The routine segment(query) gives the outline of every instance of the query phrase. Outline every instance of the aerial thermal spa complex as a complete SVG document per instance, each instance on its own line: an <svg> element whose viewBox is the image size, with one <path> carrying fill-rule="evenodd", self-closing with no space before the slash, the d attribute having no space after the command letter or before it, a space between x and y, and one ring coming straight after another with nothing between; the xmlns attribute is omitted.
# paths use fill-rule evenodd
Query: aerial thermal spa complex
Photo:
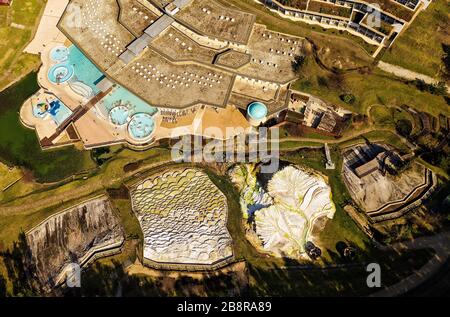
<svg viewBox="0 0 450 317"><path fill-rule="evenodd" d="M224 132L222 140L237 136L225 134L229 127L245 133L256 132L255 128L288 108L291 100L290 85L297 77L292 65L303 50L304 39L267 30L265 26L255 23L255 16L206 0L147 1L142 0L66 0L67 6L61 6L61 18L54 27L55 35L51 41L34 50L41 55L42 63L38 78L41 89L23 104L20 115L23 124L36 131L41 147L45 149L78 143L89 149L119 144L144 151L162 140L188 135L209 137L208 128L213 127ZM140 180L129 188L133 211L139 221L144 237L143 255L148 264L163 263L170 265L215 265L233 258L233 242L227 228L228 210L227 198L201 169L169 168ZM305 253L304 244L313 240L318 220L332 218L335 210L331 197L331 191L322 175L293 166L288 166L275 173L266 186L260 185L255 165L239 165L232 170L231 177L240 190L243 219L255 219L255 229L246 236L262 252L278 256L298 257Z"/></svg>

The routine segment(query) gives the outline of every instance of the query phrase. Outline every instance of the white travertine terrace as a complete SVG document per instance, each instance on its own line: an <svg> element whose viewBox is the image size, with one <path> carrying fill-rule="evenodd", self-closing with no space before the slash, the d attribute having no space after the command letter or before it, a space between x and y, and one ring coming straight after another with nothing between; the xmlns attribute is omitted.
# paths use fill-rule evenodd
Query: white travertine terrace
<svg viewBox="0 0 450 317"><path fill-rule="evenodd" d="M332 218L335 211L335 206L331 199L331 189L322 178L318 176L299 169L292 166L288 166L275 174L268 184L268 194L274 199L274 205L260 210L255 214L256 230L262 241L264 248L278 254L295 255L299 250L303 250L306 241L312 240L311 233L315 220L321 217L326 216Z"/></svg>
<svg viewBox="0 0 450 317"><path fill-rule="evenodd" d="M304 250L305 242L314 240L312 232L316 220L322 217L332 218L336 210L331 198L331 189L322 177L293 166L288 166L274 174L268 184L267 193L257 184L251 168L247 169L248 174L243 177L242 172L236 169L232 176L234 182L240 181L241 197L241 206L245 214L254 212L255 229L264 249L278 256L298 257ZM242 181L246 182L246 186L242 186Z"/></svg>
<svg viewBox="0 0 450 317"><path fill-rule="evenodd" d="M215 263L228 258L232 256L232 242L226 226L227 220L227 203L226 198L223 194L212 182L204 172L196 169L173 169L146 180L136 186L131 193L134 213L136 213L144 234L144 257L150 260L165 263L196 264L206 265Z"/></svg>

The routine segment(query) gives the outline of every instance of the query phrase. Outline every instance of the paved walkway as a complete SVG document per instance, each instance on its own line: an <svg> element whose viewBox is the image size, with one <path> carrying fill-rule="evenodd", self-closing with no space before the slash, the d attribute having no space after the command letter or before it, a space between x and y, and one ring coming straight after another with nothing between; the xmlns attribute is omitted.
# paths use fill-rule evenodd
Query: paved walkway
<svg viewBox="0 0 450 317"><path fill-rule="evenodd" d="M412 275L401 281L376 293L371 295L373 297L387 297L400 296L417 287L437 273L443 266L450 257L450 230L436 235L427 237L423 237L410 241L396 244L392 246L395 250L414 249L419 249L430 248L435 250L435 255L421 268ZM390 247L382 247L387 249Z"/></svg>
<svg viewBox="0 0 450 317"><path fill-rule="evenodd" d="M69 1L70 0L48 0L42 17L40 23L33 40L31 41L25 49L24 52L32 54L38 54L42 53L46 46L52 42L64 42L66 38L59 30L57 27L57 24L65 9Z"/></svg>

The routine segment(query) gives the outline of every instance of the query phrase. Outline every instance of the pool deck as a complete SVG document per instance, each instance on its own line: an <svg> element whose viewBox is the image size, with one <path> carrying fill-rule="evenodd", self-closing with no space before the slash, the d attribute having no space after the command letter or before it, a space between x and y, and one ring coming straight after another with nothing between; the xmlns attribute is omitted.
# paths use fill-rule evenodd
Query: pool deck
<svg viewBox="0 0 450 317"><path fill-rule="evenodd" d="M42 89L41 89L28 99L24 104L20 110L20 118L22 123L27 127L35 130L40 141L46 138L50 138L55 132L58 128L57 124L56 124L49 114L44 118L38 118L33 115L32 105L41 102L45 102L45 98L50 96ZM54 139L53 143L58 146L58 141L62 139L66 134L65 132L60 134Z"/></svg>
<svg viewBox="0 0 450 317"><path fill-rule="evenodd" d="M32 40L24 50L24 52L32 54L39 54L43 53L48 46L52 46L52 43L63 43L67 39L64 35L57 27L58 22L63 14L70 0L48 0L40 23L33 40Z"/></svg>
<svg viewBox="0 0 450 317"><path fill-rule="evenodd" d="M148 138L138 142L132 139L127 131L128 125L118 127L110 123L108 118L101 115L98 108L94 107L100 98L87 99L74 92L67 83L55 84L48 79L48 71L55 63L50 57L50 52L54 47L62 45L66 47L72 46L72 41L58 29L58 21L61 19L70 0L48 0L39 28L33 40L26 48L25 52L41 55L42 65L38 73L38 81L41 88L38 94L50 93L62 101L73 113L71 118L58 127L50 117L43 119L33 117L31 98L25 102L20 112L22 122L25 126L35 129L43 148L58 146L58 142L69 139L65 130L71 122L86 149L114 144L124 143L136 147L146 148L155 141L187 135L200 135L208 138L227 139L241 133L247 133L251 128L242 111L250 101L261 100L271 109L278 109L285 104L287 86L281 82L285 76L292 77L289 72L285 74L280 70L274 73L270 67L257 63L252 66L240 66L240 70L196 59L192 55L200 49L215 53L226 48L238 52L244 49L245 45L225 45L223 41L211 39L200 33L196 34L176 22L171 30L196 49L190 53L186 53L177 46L171 51L159 52L156 43L129 65L115 68L118 64L116 56L102 62L115 66L109 69L99 64L93 56L88 54L94 52L97 48L89 46L99 44L94 41L86 47L79 47L85 55L109 76L115 78L120 77L117 71L124 75L130 69L128 81L132 84L135 94L144 100L155 99L158 103L149 103L160 110L154 115L155 127L153 134ZM131 68L137 61L144 62L146 57L162 71L168 74L176 72L185 77L187 71L200 74L205 77L220 78L220 80L210 80L212 88L198 87L192 83L168 90L153 84L137 85L139 77ZM280 41L273 32L274 40L262 45L257 37L268 30L256 24L255 31L248 34L249 50L257 56L263 54L266 58L269 43ZM125 44L130 41L130 34L112 16L107 15L106 22L121 30L116 36ZM265 70L264 76L277 75L274 82L246 76L257 74L256 69ZM110 0L101 0L106 6L101 12L117 12L116 3ZM276 60L282 65L290 60L276 55ZM170 40L167 35L157 40L166 45ZM179 54L186 54L191 57L177 62ZM234 128L235 132L230 134L229 128ZM175 116L171 111L179 111Z"/></svg>
<svg viewBox="0 0 450 317"><path fill-rule="evenodd" d="M71 90L67 83L57 85L51 82L48 78L48 72L51 66L55 64L50 57L50 51L55 47L59 45L64 45L65 41L57 43L52 43L52 45L46 47L43 51L41 57L42 65L38 73L38 81L40 86L46 90L50 91L58 97L69 109L73 111L81 105L82 105L89 101L82 97Z"/></svg>

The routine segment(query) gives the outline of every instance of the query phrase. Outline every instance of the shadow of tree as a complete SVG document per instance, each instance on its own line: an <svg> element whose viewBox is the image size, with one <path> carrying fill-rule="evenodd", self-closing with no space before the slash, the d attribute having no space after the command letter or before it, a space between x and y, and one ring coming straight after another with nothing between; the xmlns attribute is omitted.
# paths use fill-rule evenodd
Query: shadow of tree
<svg viewBox="0 0 450 317"><path fill-rule="evenodd" d="M81 278L81 288L67 288L61 287L55 290L52 295L73 297L74 296L92 297L96 296L105 297L137 297L148 296L155 297L178 296L240 296L245 295L246 288L240 288L234 276L227 274L221 274L209 275L201 280L188 276L171 277L168 273L162 272L161 276L154 277L141 274L129 275L125 270L122 264L116 261L112 261L112 265L106 265L98 262L82 271Z"/></svg>
<svg viewBox="0 0 450 317"><path fill-rule="evenodd" d="M7 272L7 276L12 284L12 296L33 296L39 294L39 287L36 281L37 281L31 255L31 251L27 242L25 233L22 231L19 235L17 241L13 242L12 248L1 253Z"/></svg>

